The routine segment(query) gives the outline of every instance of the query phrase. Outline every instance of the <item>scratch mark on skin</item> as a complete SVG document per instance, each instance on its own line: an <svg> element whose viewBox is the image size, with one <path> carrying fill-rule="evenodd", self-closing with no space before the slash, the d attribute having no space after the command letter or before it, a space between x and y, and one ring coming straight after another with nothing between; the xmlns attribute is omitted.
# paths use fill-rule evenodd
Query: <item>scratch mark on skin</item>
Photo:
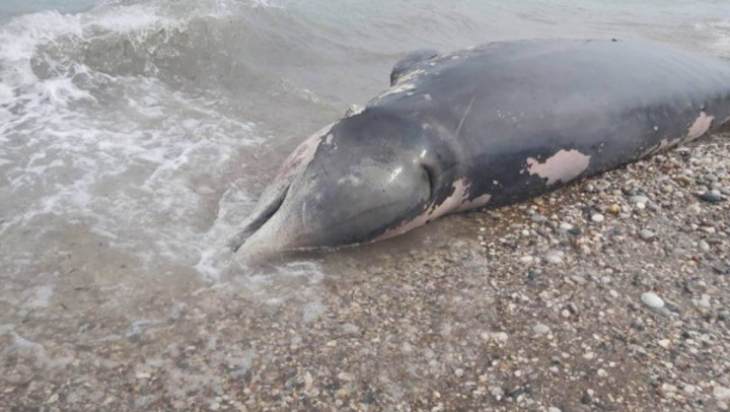
<svg viewBox="0 0 730 412"><path fill-rule="evenodd" d="M308 226L308 220L306 212L307 207L307 203L305 199L302 203L301 213L301 217L303 225L306 227Z"/></svg>
<svg viewBox="0 0 730 412"><path fill-rule="evenodd" d="M551 185L559 182L566 183L576 178L587 169L590 161L590 156L585 155L577 150L560 150L542 163L532 157L526 160L528 167L527 169L530 175L538 175L539 177L547 179L547 185Z"/></svg>
<svg viewBox="0 0 730 412"><path fill-rule="evenodd" d="M362 183L361 179L356 176L352 175L348 175L337 180L338 185L349 184L353 186L360 186Z"/></svg>
<svg viewBox="0 0 730 412"><path fill-rule="evenodd" d="M465 122L465 121L471 112L473 104L474 103L476 99L476 95L474 95L470 101L466 109L463 114L455 133L455 139L458 139L460 135L461 130Z"/></svg>

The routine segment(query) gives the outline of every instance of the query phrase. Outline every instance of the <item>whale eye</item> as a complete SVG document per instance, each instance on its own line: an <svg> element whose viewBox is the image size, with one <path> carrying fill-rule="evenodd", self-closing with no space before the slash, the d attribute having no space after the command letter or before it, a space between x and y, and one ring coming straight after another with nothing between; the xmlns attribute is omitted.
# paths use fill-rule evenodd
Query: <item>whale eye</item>
<svg viewBox="0 0 730 412"><path fill-rule="evenodd" d="M429 199L432 199L435 193L435 189L436 178L435 171L429 166L425 164L421 165L429 185Z"/></svg>

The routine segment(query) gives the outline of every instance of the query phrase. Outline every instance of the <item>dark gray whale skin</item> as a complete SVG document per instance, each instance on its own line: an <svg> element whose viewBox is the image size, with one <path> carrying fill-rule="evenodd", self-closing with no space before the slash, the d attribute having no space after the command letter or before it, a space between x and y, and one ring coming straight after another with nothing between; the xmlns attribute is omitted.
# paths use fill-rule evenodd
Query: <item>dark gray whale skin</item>
<svg viewBox="0 0 730 412"><path fill-rule="evenodd" d="M308 139L292 154L231 246L253 259L295 250L336 247L373 241L402 233L446 214L482 207L494 207L514 203L545 193L578 178L597 174L696 138L727 123L730 116L730 62L652 43L610 40L529 40L492 43L442 56L428 50L413 53L397 63L391 75L391 88L369 102L365 109L339 121Z"/></svg>

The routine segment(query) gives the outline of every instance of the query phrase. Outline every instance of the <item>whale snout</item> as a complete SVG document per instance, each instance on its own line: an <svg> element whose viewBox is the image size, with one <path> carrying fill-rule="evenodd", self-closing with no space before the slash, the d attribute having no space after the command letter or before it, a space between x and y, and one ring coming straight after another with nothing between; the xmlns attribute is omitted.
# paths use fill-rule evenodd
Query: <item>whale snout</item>
<svg viewBox="0 0 730 412"><path fill-rule="evenodd" d="M291 252L351 245L367 242L375 238L394 225L422 211L431 196L431 178L426 170L414 161L404 161L380 163L370 159L347 165L326 159L315 159L302 174L295 177L289 186L274 187L262 200L241 234L230 245L249 261L259 261Z"/></svg>

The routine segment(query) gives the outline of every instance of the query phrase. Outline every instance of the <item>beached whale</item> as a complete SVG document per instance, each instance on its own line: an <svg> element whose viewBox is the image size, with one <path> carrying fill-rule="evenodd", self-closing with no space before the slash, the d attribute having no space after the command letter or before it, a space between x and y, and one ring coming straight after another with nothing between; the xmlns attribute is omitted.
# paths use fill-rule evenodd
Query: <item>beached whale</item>
<svg viewBox="0 0 730 412"><path fill-rule="evenodd" d="M395 65L391 78L391 88L369 102L364 109L328 126L302 143L286 161L239 234L231 243L234 250L256 259L294 250L335 247L373 241L398 235L444 215L476 208L506 205L539 195L579 178L594 175L697 138L727 122L730 115L730 62L648 42L607 40L532 40L497 42L441 56L428 50L411 53Z"/></svg>

